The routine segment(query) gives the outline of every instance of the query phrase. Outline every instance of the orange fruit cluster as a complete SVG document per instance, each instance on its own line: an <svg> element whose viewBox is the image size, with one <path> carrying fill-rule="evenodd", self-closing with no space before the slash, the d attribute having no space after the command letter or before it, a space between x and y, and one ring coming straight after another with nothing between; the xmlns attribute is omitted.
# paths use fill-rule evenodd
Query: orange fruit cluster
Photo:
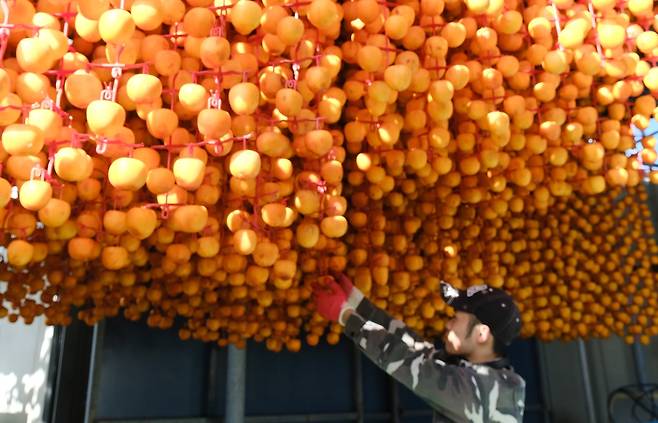
<svg viewBox="0 0 658 423"><path fill-rule="evenodd" d="M8 3L8 36L0 39L3 65L0 71L0 216L7 256L0 279L0 317L29 322L43 314L48 324L68 324L75 316L90 324L117 314L165 329L182 317L181 337L243 346L248 339L266 342L269 349L298 351L303 343L338 342L340 327L317 316L310 298L312 284L331 271L345 271L378 303L420 331L440 332L446 312L435 289L441 277L463 286L484 282L508 288L522 303L526 334L549 340L623 332L646 337L653 333L651 293L627 271L638 265L648 276L653 249L645 208L621 201L635 211L621 217L636 231L597 243L593 220L615 227L598 207L617 207L610 196L625 192L642 197L640 181L656 158L655 139L648 133L636 151L630 126L646 130L657 112L658 78L658 22L652 1L603 2L488 0L407 0L394 4L372 0L283 2L279 0L13 0ZM588 254L595 250L620 256L603 264ZM627 253L612 247L629 239ZM629 285L636 292L620 294ZM637 307L625 310L627 299Z"/></svg>
<svg viewBox="0 0 658 423"><path fill-rule="evenodd" d="M658 246L655 241L645 186L626 189L615 188L604 194L589 196L576 195L566 198L557 198L548 209L538 209L526 198L527 209L522 212L506 209L500 214L491 214L486 208L461 205L454 210L454 224L447 228L430 194L417 203L413 215L407 207L392 211L383 205L351 212L355 215L367 212L374 222L346 238L352 247L349 256L355 283L379 306L386 309L418 332L433 336L443 332L446 317L453 315L453 310L446 306L437 291L442 278L461 288L482 283L505 289L514 296L522 313L524 337L534 336L543 341L598 337L605 338L614 333L622 336L630 343L637 339L646 344L651 336L658 335L658 321L655 317L658 295L655 291Z"/></svg>

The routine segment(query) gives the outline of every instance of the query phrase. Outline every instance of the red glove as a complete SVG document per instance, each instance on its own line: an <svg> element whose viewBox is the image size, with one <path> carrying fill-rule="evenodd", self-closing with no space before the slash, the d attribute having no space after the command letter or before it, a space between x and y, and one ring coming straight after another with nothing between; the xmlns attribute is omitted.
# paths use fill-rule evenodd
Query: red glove
<svg viewBox="0 0 658 423"><path fill-rule="evenodd" d="M351 294L354 287L351 281L346 274L342 273L339 273L334 276L336 280L345 294L348 296Z"/></svg>
<svg viewBox="0 0 658 423"><path fill-rule="evenodd" d="M361 302L364 297L364 295L360 290L356 288L346 274L342 273L338 273L336 278L340 286L347 297L347 303L351 308L356 309Z"/></svg>
<svg viewBox="0 0 658 423"><path fill-rule="evenodd" d="M319 314L325 318L332 321L339 321L342 314L348 308L347 303L347 295L342 288L333 278L327 277L322 285L314 285L313 290L316 307Z"/></svg>

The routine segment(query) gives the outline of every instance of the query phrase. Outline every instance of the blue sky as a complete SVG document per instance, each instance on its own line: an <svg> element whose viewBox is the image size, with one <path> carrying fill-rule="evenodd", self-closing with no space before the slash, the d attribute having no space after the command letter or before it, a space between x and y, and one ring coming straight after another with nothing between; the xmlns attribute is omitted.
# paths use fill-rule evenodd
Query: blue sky
<svg viewBox="0 0 658 423"><path fill-rule="evenodd" d="M628 150L625 154L629 157L634 153L641 151L643 147L642 146L641 141L643 137L643 133L638 129L635 126L631 125L632 130L636 143L636 148L633 150ZM658 123L655 119L651 119L649 126L644 132L647 136L656 132L658 137ZM653 165L658 165L658 161L656 161Z"/></svg>
<svg viewBox="0 0 658 423"><path fill-rule="evenodd" d="M649 127L645 130L645 134L650 134L656 132L658 132L658 123L655 119L651 119ZM634 126L632 126L632 128L633 134L636 140L641 140L642 138L642 132L639 130Z"/></svg>

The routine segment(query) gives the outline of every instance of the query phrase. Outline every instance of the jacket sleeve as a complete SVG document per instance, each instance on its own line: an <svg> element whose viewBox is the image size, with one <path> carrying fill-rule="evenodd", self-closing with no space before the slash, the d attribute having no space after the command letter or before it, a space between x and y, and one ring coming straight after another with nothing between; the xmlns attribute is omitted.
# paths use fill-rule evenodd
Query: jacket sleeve
<svg viewBox="0 0 658 423"><path fill-rule="evenodd" d="M437 351L432 344L420 341L411 335L412 331L405 327L391 332L376 322L366 319L354 312L346 322L345 333L365 354L372 361L383 370L415 393L443 415L457 421L482 421L484 415L480 391L478 386L477 375L472 368L448 364L437 358Z"/></svg>
<svg viewBox="0 0 658 423"><path fill-rule="evenodd" d="M356 308L356 313L364 319L364 320L376 323L386 329L390 333L399 336L406 334L419 342L424 341L416 333L409 328L401 321L393 318L383 310L374 305L371 301L366 298L363 298Z"/></svg>

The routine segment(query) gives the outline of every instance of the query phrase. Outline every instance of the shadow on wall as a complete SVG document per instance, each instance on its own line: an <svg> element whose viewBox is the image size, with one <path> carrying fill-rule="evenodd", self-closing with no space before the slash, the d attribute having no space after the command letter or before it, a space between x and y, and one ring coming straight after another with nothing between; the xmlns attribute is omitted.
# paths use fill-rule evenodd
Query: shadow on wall
<svg viewBox="0 0 658 423"><path fill-rule="evenodd" d="M30 325L19 323L12 324L6 321L0 321L0 422L7 423L36 423L41 421L44 409L44 401L47 384L47 376L54 328L46 326L41 318Z"/></svg>

